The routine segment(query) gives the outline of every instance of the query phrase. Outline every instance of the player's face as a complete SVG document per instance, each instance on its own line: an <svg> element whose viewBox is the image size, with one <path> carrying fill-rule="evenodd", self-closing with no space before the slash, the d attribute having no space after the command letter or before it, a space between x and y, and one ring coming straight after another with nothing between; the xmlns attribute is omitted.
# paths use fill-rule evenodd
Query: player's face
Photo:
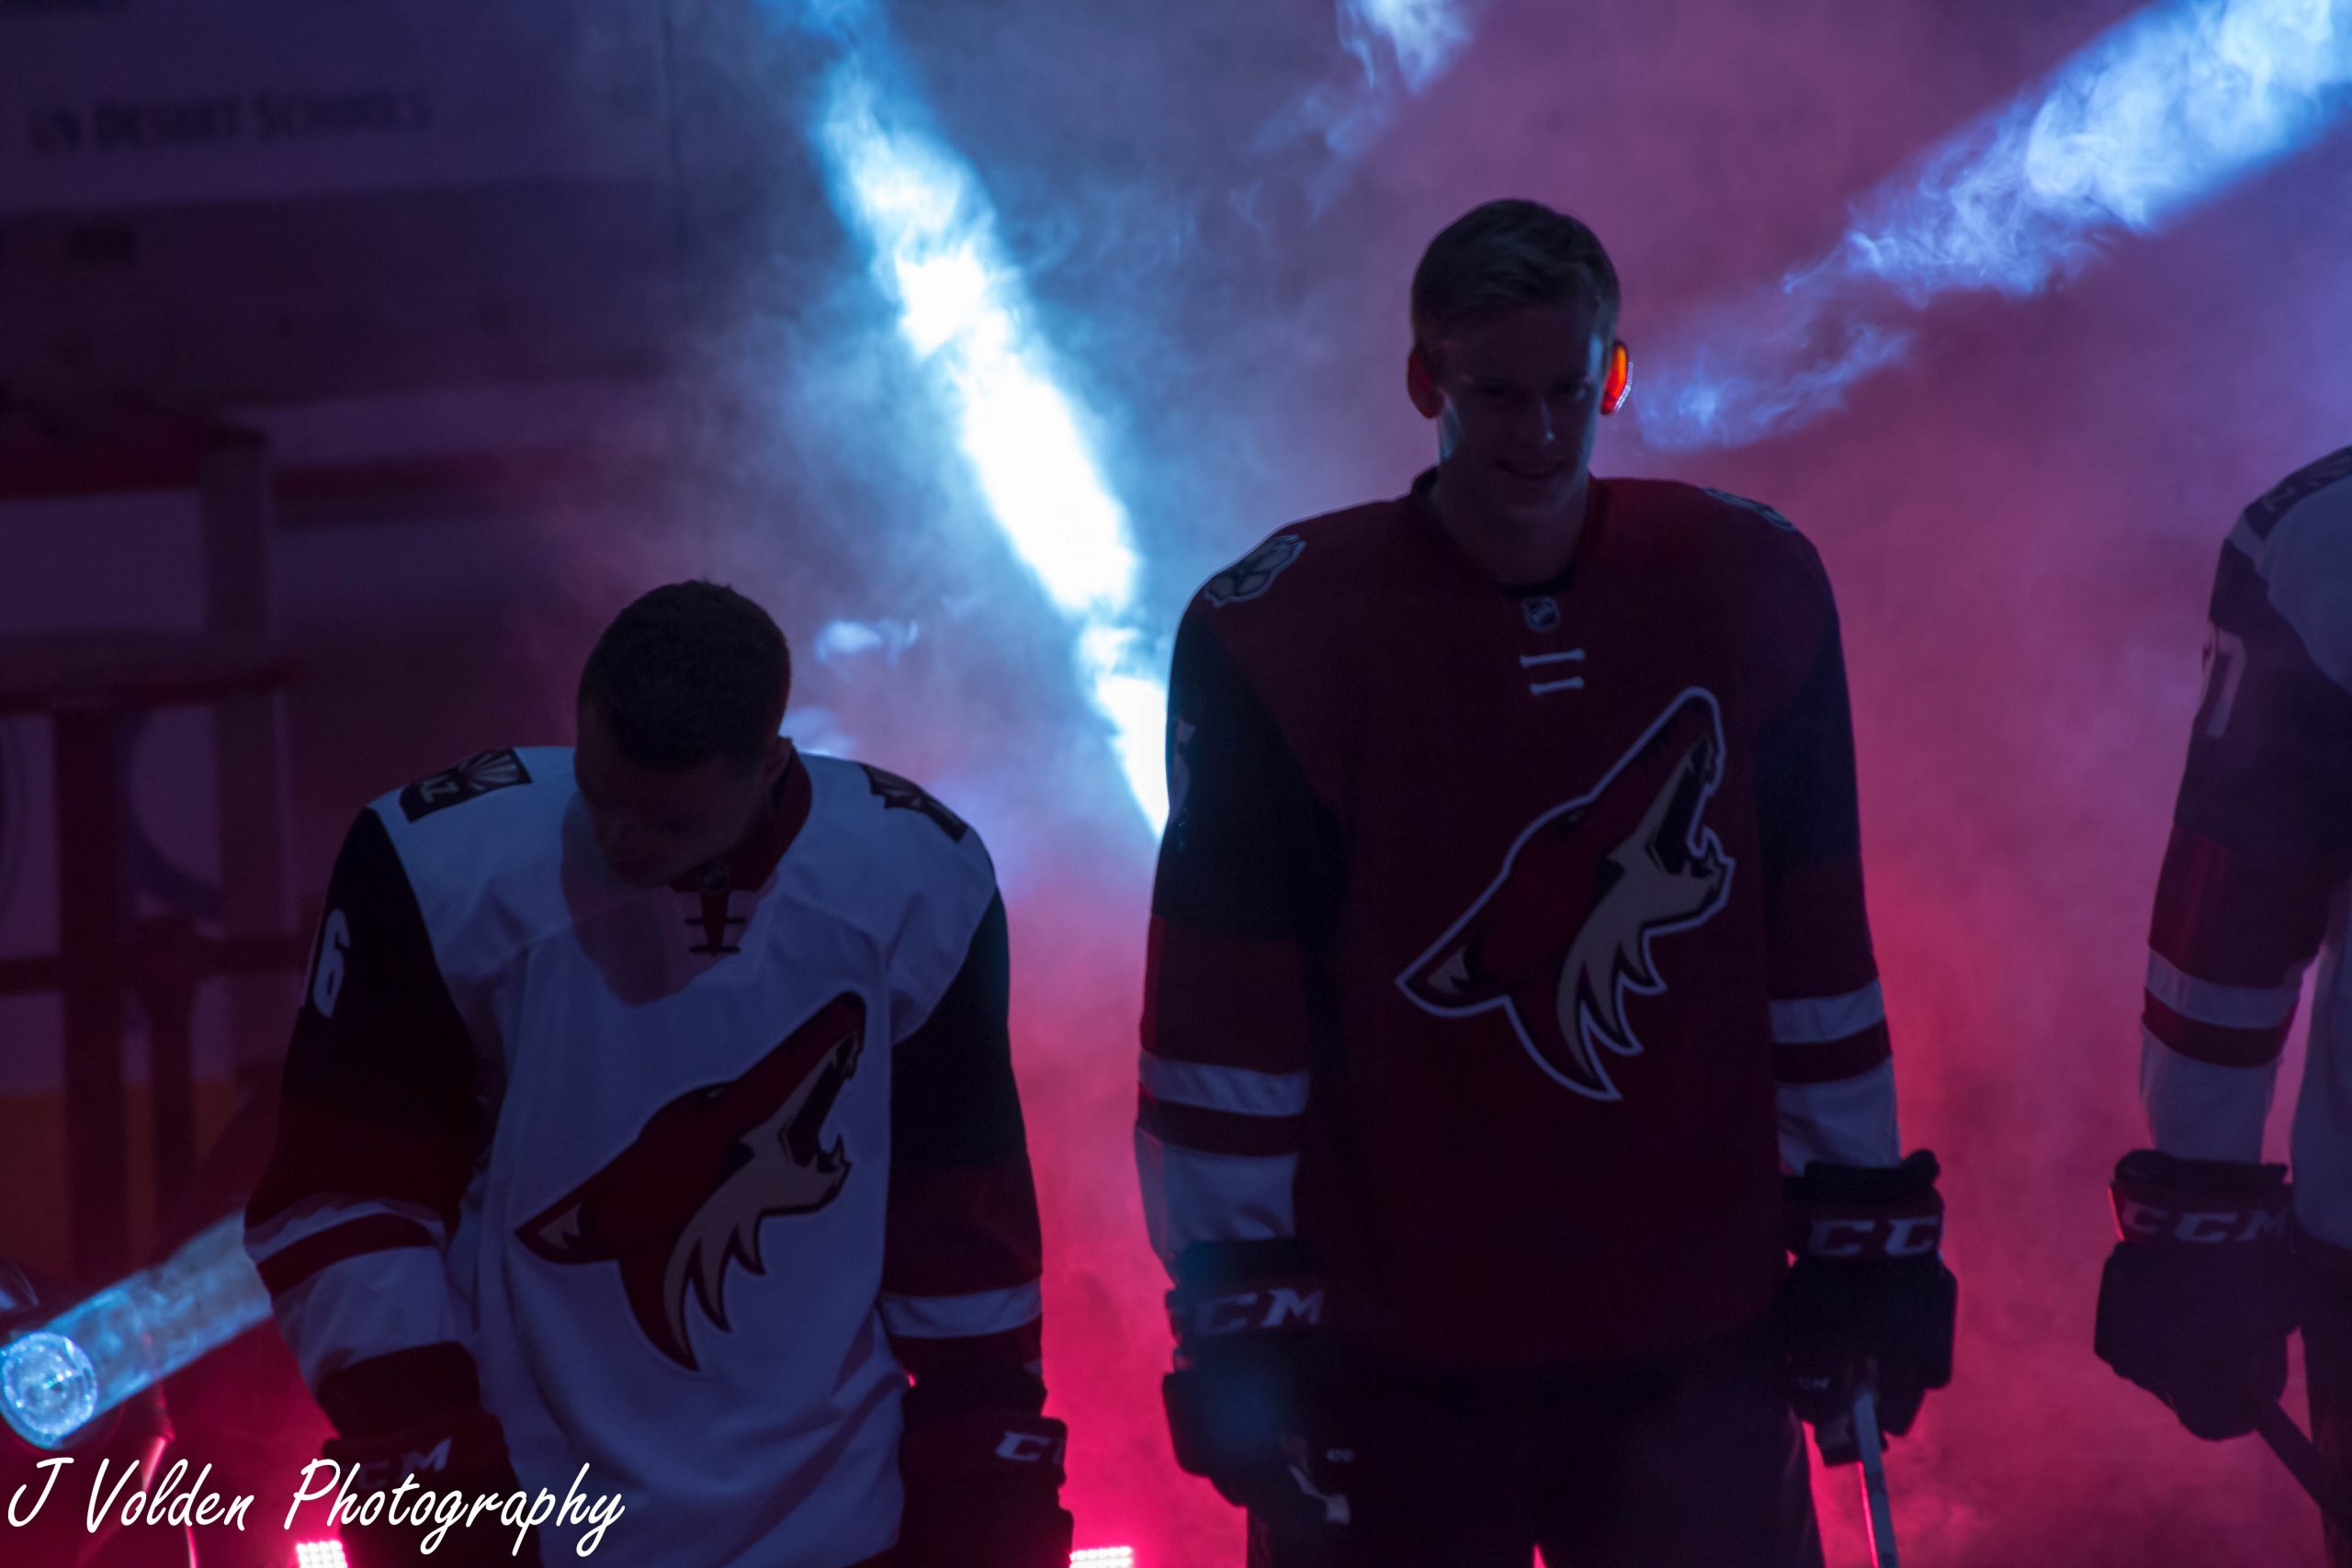
<svg viewBox="0 0 2352 1568"><path fill-rule="evenodd" d="M1582 502L1583 486L1596 438L1608 342L1592 310L1581 305L1524 306L1474 318L1430 348L1413 389L1417 404L1440 422L1440 484L1453 501L1524 523L1548 523Z"/></svg>
<svg viewBox="0 0 2352 1568"><path fill-rule="evenodd" d="M779 768L718 756L684 770L667 771L646 768L624 755L592 705L580 706L574 763L575 782L600 851L611 870L623 883L640 887L663 887L723 857L744 839Z"/></svg>

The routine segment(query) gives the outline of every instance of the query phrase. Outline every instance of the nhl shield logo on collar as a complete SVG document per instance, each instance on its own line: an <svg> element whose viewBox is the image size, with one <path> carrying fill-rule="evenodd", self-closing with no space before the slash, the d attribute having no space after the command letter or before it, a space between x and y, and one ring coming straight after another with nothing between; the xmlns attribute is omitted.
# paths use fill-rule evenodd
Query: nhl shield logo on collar
<svg viewBox="0 0 2352 1568"><path fill-rule="evenodd" d="M1262 596L1277 576L1302 553L1305 541L1294 534L1282 534L1270 538L1247 556L1211 579L1204 589L1204 595L1211 605L1221 606Z"/></svg>
<svg viewBox="0 0 2352 1568"><path fill-rule="evenodd" d="M1555 598L1548 594L1530 597L1522 600L1521 605L1524 623L1529 629L1537 632L1546 632L1557 627L1561 619L1561 613Z"/></svg>

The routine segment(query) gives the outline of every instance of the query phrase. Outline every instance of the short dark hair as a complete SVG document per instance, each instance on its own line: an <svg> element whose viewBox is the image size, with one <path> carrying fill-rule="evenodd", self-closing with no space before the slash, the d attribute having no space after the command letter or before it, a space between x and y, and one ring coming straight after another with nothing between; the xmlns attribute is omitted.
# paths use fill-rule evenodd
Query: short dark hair
<svg viewBox="0 0 2352 1568"><path fill-rule="evenodd" d="M1613 337L1622 299L1619 276L1596 234L1580 220L1529 199L1498 199L1477 207L1442 231L1425 251L1411 280L1410 314L1415 344L1427 351L1462 321L1483 312L1531 305L1579 303L1592 310L1604 338Z"/></svg>
<svg viewBox="0 0 2352 1568"><path fill-rule="evenodd" d="M768 739L777 734L790 692L790 658L784 635L763 608L729 587L699 580L655 588L626 607L600 636L582 670L577 701L594 707L624 755L642 767L666 771L692 768L714 756L756 763Z"/></svg>

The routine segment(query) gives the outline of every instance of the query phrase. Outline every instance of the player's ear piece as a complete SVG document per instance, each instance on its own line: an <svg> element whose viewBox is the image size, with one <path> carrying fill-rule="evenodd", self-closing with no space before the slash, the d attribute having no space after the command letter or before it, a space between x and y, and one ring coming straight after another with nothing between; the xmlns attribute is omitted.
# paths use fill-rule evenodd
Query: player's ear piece
<svg viewBox="0 0 2352 1568"><path fill-rule="evenodd" d="M1605 415L1614 414L1622 407L1630 392L1631 372L1629 349L1623 340L1613 342L1609 354L1600 411Z"/></svg>
<svg viewBox="0 0 2352 1568"><path fill-rule="evenodd" d="M1409 352L1407 368L1407 381L1408 396L1417 411L1425 418L1437 418L1443 409L1443 397L1435 385L1433 370L1422 347L1417 343Z"/></svg>

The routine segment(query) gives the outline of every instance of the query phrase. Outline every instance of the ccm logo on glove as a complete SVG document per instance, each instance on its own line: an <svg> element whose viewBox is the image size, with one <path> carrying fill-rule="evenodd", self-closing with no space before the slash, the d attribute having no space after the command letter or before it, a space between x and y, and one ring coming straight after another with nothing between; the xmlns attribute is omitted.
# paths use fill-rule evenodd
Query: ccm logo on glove
<svg viewBox="0 0 2352 1568"><path fill-rule="evenodd" d="M2147 1202L2115 1190L2113 1200L2120 1239L2169 1245L2198 1246L2246 1243L2285 1237L2288 1215L2284 1204L2256 1206L2238 1205L2182 1208Z"/></svg>
<svg viewBox="0 0 2352 1568"><path fill-rule="evenodd" d="M1171 1327L1180 1341L1251 1332L1316 1325L1322 1322L1324 1293L1320 1284L1275 1285L1224 1294L1196 1295L1182 1292L1173 1292L1170 1301Z"/></svg>
<svg viewBox="0 0 2352 1568"><path fill-rule="evenodd" d="M995 1450L995 1457L1012 1462L1034 1463L1055 1459L1061 1444L1054 1435L1039 1431L1012 1429L1005 1432Z"/></svg>
<svg viewBox="0 0 2352 1568"><path fill-rule="evenodd" d="M1939 1247L1943 1216L1939 1213L1894 1217L1818 1217L1811 1221L1800 1251L1807 1256L1822 1258L1899 1258L1933 1255Z"/></svg>

